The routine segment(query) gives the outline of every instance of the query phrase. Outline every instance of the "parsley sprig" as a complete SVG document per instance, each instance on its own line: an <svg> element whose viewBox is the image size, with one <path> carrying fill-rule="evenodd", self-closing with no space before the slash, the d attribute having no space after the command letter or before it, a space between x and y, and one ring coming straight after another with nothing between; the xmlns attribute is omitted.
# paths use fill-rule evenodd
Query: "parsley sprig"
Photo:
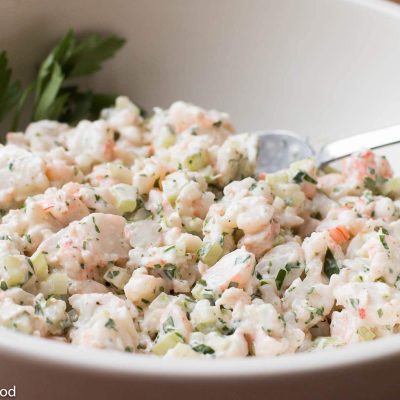
<svg viewBox="0 0 400 400"><path fill-rule="evenodd" d="M124 44L125 40L117 36L102 37L96 33L81 39L77 37L73 30L69 30L65 36L58 42L41 64L36 79L24 88L19 81L11 81L12 73L8 63L6 51L0 51L0 121L13 114L12 131L18 128L21 113L29 96L33 96L33 107L30 118L34 121L45 119L56 120L73 124L84 118L92 119L97 117L101 109L114 103L115 95L94 93L90 90L82 90L74 83L74 79L92 74L100 70L104 61L113 57Z"/></svg>

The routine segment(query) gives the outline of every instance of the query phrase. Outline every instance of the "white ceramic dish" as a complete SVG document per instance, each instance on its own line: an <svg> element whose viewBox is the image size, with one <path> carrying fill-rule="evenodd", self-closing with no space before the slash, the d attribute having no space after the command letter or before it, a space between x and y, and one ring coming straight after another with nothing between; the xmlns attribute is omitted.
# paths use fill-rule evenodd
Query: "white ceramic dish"
<svg viewBox="0 0 400 400"><path fill-rule="evenodd" d="M335 138L400 123L400 7L383 1L329 0L204 0L200 1L176 0L0 0L0 47L8 50L18 75L26 77L31 73L32 63L41 59L48 45L72 26L79 32L112 31L128 38L127 48L93 80L90 85L128 95L148 108L153 105L165 106L177 98L230 112L239 129L284 128L308 134L316 146ZM25 399L175 399L293 399L348 399L399 398L400 383L397 377L400 364L400 335L335 351L262 359L199 361L173 361L118 353L83 350L60 343L46 341L0 330L0 388L16 385L18 398Z"/></svg>

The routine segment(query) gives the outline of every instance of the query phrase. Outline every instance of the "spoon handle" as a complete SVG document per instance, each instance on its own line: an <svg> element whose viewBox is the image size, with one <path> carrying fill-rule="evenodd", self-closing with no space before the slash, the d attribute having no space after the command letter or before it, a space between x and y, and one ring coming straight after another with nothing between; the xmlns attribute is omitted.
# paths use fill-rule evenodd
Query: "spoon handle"
<svg viewBox="0 0 400 400"><path fill-rule="evenodd" d="M369 149L375 149L400 142L400 125L399 125L389 127L361 134L342 139L331 143L323 147L320 151L317 157L317 163L319 167L321 167L332 162L343 158L350 155L355 152L368 148Z"/></svg>

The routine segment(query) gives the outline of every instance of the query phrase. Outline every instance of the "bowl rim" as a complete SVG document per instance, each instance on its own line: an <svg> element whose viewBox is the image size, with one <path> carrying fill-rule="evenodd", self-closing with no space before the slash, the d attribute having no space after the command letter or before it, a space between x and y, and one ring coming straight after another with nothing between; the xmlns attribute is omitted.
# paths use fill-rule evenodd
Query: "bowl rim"
<svg viewBox="0 0 400 400"><path fill-rule="evenodd" d="M350 367L363 363L369 363L380 360L400 357L400 334L395 334L375 341L359 343L339 348L308 352L283 355L278 357L267 357L225 358L216 359L208 358L163 358L145 354L125 353L112 350L102 350L79 347L63 342L28 335L0 327L0 355L15 359L19 359L24 362L30 362L37 368L39 364L72 370L87 371L110 375L132 375L145 377L154 376L167 378L186 377L193 379L243 378L272 377L312 373Z"/></svg>
<svg viewBox="0 0 400 400"><path fill-rule="evenodd" d="M37 366L41 364L74 370L83 370L110 375L131 375L147 377L154 376L169 378L188 377L201 379L242 378L273 377L290 374L302 374L353 366L357 364L371 362L400 356L400 335L395 334L375 341L355 344L346 347L306 353L291 354L268 358L268 362L262 357L235 358L235 363L230 359L176 359L172 360L154 356L84 348L53 340L30 336L0 327L0 354L26 362L31 362ZM385 0L336 0L342 3L350 3L356 6L362 7L389 17L400 19L400 6Z"/></svg>

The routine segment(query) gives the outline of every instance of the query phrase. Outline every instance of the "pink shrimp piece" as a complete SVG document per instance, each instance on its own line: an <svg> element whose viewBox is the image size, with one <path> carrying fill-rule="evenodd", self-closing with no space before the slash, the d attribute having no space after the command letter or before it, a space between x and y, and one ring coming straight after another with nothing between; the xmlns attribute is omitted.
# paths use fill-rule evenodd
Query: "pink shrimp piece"
<svg viewBox="0 0 400 400"><path fill-rule="evenodd" d="M72 222L68 227L63 229L42 242L38 249L45 254L48 264L52 267L63 267L70 278L79 280L90 279L96 276L97 267L103 267L112 262L118 263L124 261L128 258L129 245L124 233L126 222L124 218L115 215L98 213L94 213L78 221Z"/></svg>
<svg viewBox="0 0 400 400"><path fill-rule="evenodd" d="M178 134L194 126L198 127L211 128L216 123L221 123L228 131L234 131L227 115L213 110L207 111L188 103L180 102L176 102L169 108L169 119Z"/></svg>
<svg viewBox="0 0 400 400"><path fill-rule="evenodd" d="M317 178L318 182L317 188L324 192L328 192L328 193L332 191L332 188L338 187L338 186L343 184L344 182L344 176L338 173L332 173L330 174L324 175Z"/></svg>
<svg viewBox="0 0 400 400"><path fill-rule="evenodd" d="M177 304L171 303L166 308L161 316L160 321L160 327L165 326L172 318L173 326L171 323L171 327L181 333L185 340L188 340L189 336L192 331L192 327L184 311Z"/></svg>
<svg viewBox="0 0 400 400"><path fill-rule="evenodd" d="M386 158L378 156L370 150L367 150L360 153L355 154L343 161L342 166L342 173L347 179L351 179L358 183L362 183L365 178L368 177L374 178L380 176L387 178L392 176L393 172Z"/></svg>
<svg viewBox="0 0 400 400"><path fill-rule="evenodd" d="M275 240L280 231L280 224L276 223L272 223L265 229L259 232L252 234L247 234L239 241L239 245L243 245L246 249L248 251L254 254L258 258L264 254L264 253L272 248Z"/></svg>
<svg viewBox="0 0 400 400"><path fill-rule="evenodd" d="M64 226L68 225L72 221L81 219L90 213L87 207L79 198L78 192L82 185L70 182L62 187L64 188L57 190L51 188L46 191L44 198L40 203L44 211L49 213L59 222Z"/></svg>
<svg viewBox="0 0 400 400"><path fill-rule="evenodd" d="M241 248L229 253L222 258L203 275L203 278L206 282L208 287L214 290L221 292L227 289L231 285L243 288L249 280L255 266L255 256L251 253L247 252L244 248Z"/></svg>

